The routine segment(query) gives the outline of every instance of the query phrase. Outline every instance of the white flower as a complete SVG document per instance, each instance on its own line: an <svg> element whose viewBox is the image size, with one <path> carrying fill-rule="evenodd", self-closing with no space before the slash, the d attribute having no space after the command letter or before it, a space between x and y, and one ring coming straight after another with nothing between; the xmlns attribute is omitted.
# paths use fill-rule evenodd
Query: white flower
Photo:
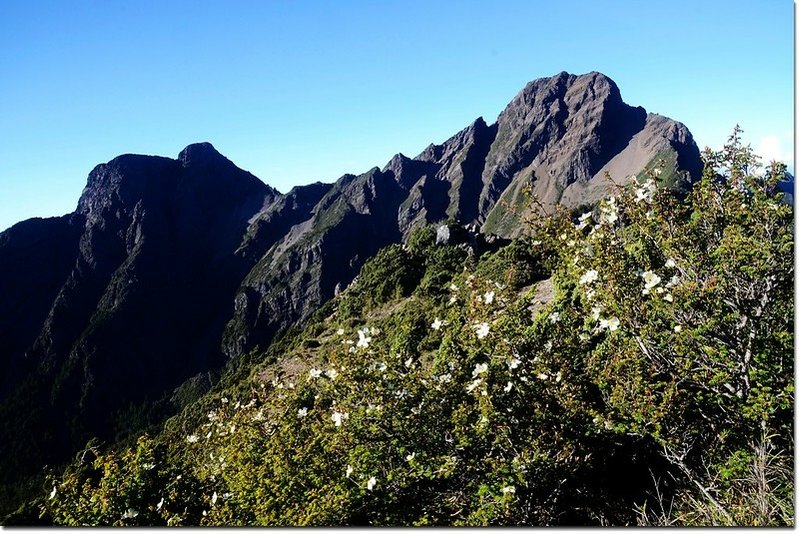
<svg viewBox="0 0 799 534"><path fill-rule="evenodd" d="M597 321L603 308L600 306L594 306L591 312L593 320Z"/></svg>
<svg viewBox="0 0 799 534"><path fill-rule="evenodd" d="M358 333L359 338L357 343L357 347L366 348L368 347L372 339L371 336L367 336L369 330L365 329L361 330L359 328Z"/></svg>
<svg viewBox="0 0 799 534"><path fill-rule="evenodd" d="M660 176L662 172L662 170L661 168L657 168L653 170L653 174L656 176Z"/></svg>
<svg viewBox="0 0 799 534"><path fill-rule="evenodd" d="M447 323L446 322L441 320L437 317L436 317L434 321L431 325L432 330L438 330L443 326Z"/></svg>
<svg viewBox="0 0 799 534"><path fill-rule="evenodd" d="M450 290L453 291L458 291L458 286L454 284L451 284L449 287Z"/></svg>
<svg viewBox="0 0 799 534"><path fill-rule="evenodd" d="M521 362L518 358L514 358L510 360L507 364L510 370L516 369L521 363Z"/></svg>
<svg viewBox="0 0 799 534"><path fill-rule="evenodd" d="M473 325L474 330L475 329L478 339L482 339L486 337L489 333L490 329L489 325L485 322L484 322Z"/></svg>
<svg viewBox="0 0 799 534"><path fill-rule="evenodd" d="M405 459L407 460L405 461L411 462L415 457L416 453L415 452L408 454Z"/></svg>
<svg viewBox="0 0 799 534"><path fill-rule="evenodd" d="M308 412L308 411L307 407L299 408L297 414L298 418L302 418L307 416Z"/></svg>
<svg viewBox="0 0 799 534"><path fill-rule="evenodd" d="M582 229L586 227L590 222L592 216L592 212L586 212L579 217L579 223L577 226L578 229Z"/></svg>
<svg viewBox="0 0 799 534"><path fill-rule="evenodd" d="M676 267L676 263L674 259L670 258L668 258L665 264L665 267L668 268L672 268Z"/></svg>
<svg viewBox="0 0 799 534"><path fill-rule="evenodd" d="M223 404L227 404L229 402L227 398L222 396L221 401Z"/></svg>
<svg viewBox="0 0 799 534"><path fill-rule="evenodd" d="M189 443L194 443L198 442L199 438L197 435L193 434L186 437L186 441Z"/></svg>
<svg viewBox="0 0 799 534"><path fill-rule="evenodd" d="M309 374L310 378L317 378L321 377L322 373L322 370L313 368L309 370Z"/></svg>
<svg viewBox="0 0 799 534"><path fill-rule="evenodd" d="M411 355L404 363L405 367L409 368L412 366L413 362L413 358Z"/></svg>
<svg viewBox="0 0 799 534"><path fill-rule="evenodd" d="M50 494L49 495L49 499L54 499L57 493L57 489L56 486L53 486L53 488Z"/></svg>
<svg viewBox="0 0 799 534"><path fill-rule="evenodd" d="M345 475L346 477L350 477L354 471L354 470L351 465L348 464L346 470Z"/></svg>
<svg viewBox="0 0 799 534"><path fill-rule="evenodd" d="M511 391L512 387L513 387L513 383L509 381L505 387L504 390L506 393Z"/></svg>
<svg viewBox="0 0 799 534"><path fill-rule="evenodd" d="M339 328L336 333L340 336L344 335L345 331L343 330L345 329Z"/></svg>
<svg viewBox="0 0 799 534"><path fill-rule="evenodd" d="M612 317L609 319L602 319L600 322L600 329L607 329L610 331L614 331L619 328L620 320L616 317Z"/></svg>
<svg viewBox="0 0 799 534"><path fill-rule="evenodd" d="M211 497L211 504L214 505L216 504L218 497L217 493L215 492L214 492Z"/></svg>
<svg viewBox="0 0 799 534"><path fill-rule="evenodd" d="M156 506L156 510L159 511L163 507L164 501L164 497L162 497L158 504Z"/></svg>
<svg viewBox="0 0 799 534"><path fill-rule="evenodd" d="M137 511L131 508L128 508L124 514L123 513L122 519L131 519L136 517L139 515Z"/></svg>
<svg viewBox="0 0 799 534"><path fill-rule="evenodd" d="M550 376L546 373L542 372L537 375L537 377L538 379L543 380L547 380L549 377Z"/></svg>
<svg viewBox="0 0 799 534"><path fill-rule="evenodd" d="M556 311L550 314L549 319L552 324L557 323L560 319L560 313Z"/></svg>
<svg viewBox="0 0 799 534"><path fill-rule="evenodd" d="M586 284L590 284L594 282L598 279L598 272L594 269L590 269L584 273L579 280L578 284L582 285Z"/></svg>
<svg viewBox="0 0 799 534"><path fill-rule="evenodd" d="M471 376L476 377L481 374L486 373L488 369L488 364L486 363L482 363L476 365Z"/></svg>
<svg viewBox="0 0 799 534"><path fill-rule="evenodd" d="M377 482L376 478L373 475L367 482L366 489L371 492L374 488Z"/></svg>
<svg viewBox="0 0 799 534"><path fill-rule="evenodd" d="M466 389L467 393L471 393L471 392L482 384L482 380L481 378L477 378L467 385Z"/></svg>
<svg viewBox="0 0 799 534"><path fill-rule="evenodd" d="M346 412L333 412L333 413L331 417L337 427L342 426L343 422L349 418L349 414Z"/></svg>
<svg viewBox="0 0 799 534"><path fill-rule="evenodd" d="M492 304L495 296L495 292L493 291L489 291L484 294L484 302L487 304Z"/></svg>
<svg viewBox="0 0 799 534"><path fill-rule="evenodd" d="M325 375L331 380L335 380L339 375L339 374L337 370L333 368L331 368L325 372Z"/></svg>
<svg viewBox="0 0 799 534"><path fill-rule="evenodd" d="M678 333L681 332L682 328L682 326L681 325L678 325L674 326L674 332Z"/></svg>
<svg viewBox="0 0 799 534"><path fill-rule="evenodd" d="M665 301L670 302L670 303L674 301L673 296L670 292L663 297Z"/></svg>
<svg viewBox="0 0 799 534"><path fill-rule="evenodd" d="M439 375L438 378L439 382L443 383L447 383L451 381L452 375L451 377L451 373L444 373L446 374Z"/></svg>
<svg viewBox="0 0 799 534"><path fill-rule="evenodd" d="M669 281L666 285L667 288L671 288L679 284L680 280L678 276L675 275L671 277Z"/></svg>
<svg viewBox="0 0 799 534"><path fill-rule="evenodd" d="M617 207L615 203L616 200L614 196L610 196L605 204L600 207L600 223L606 223L611 225L617 221L618 217Z"/></svg>
<svg viewBox="0 0 799 534"><path fill-rule="evenodd" d="M502 488L501 491L504 494L515 494L516 490L514 486L506 486Z"/></svg>
<svg viewBox="0 0 799 534"><path fill-rule="evenodd" d="M216 412L215 411L211 411L207 414L207 418L212 422L217 420L218 416Z"/></svg>
<svg viewBox="0 0 799 534"><path fill-rule="evenodd" d="M651 289L658 285L661 281L661 277L656 274L652 271L646 271L641 275L645 283L644 294L648 294Z"/></svg>
<svg viewBox="0 0 799 534"><path fill-rule="evenodd" d="M636 197L635 201L638 202L642 200L646 201L648 203L652 203L652 198L656 191L657 187L654 180L650 179L645 182L638 188L636 188Z"/></svg>
<svg viewBox="0 0 799 534"><path fill-rule="evenodd" d="M449 300L449 304L453 304L457 302L457 297L454 295L452 295Z"/></svg>

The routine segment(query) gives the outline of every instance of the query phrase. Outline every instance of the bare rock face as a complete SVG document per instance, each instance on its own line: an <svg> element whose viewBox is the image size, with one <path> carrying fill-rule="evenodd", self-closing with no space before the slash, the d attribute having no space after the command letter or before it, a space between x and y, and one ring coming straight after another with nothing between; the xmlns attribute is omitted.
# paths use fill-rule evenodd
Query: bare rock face
<svg viewBox="0 0 799 534"><path fill-rule="evenodd" d="M0 294L0 352L3 356L3 375L0 379L0 398L6 395L33 368L32 362L24 357L25 351L36 339L54 301L75 263L78 253L78 242L84 223L83 217L76 215L43 219L32 219L18 223L0 235Z"/></svg>
<svg viewBox="0 0 799 534"><path fill-rule="evenodd" d="M383 167L358 176L345 175L332 184L313 183L281 194L229 161L206 142L189 146L175 159L127 154L94 168L74 213L61 218L25 221L0 234L0 356L7 371L0 383L0 441L8 453L0 463L0 482L13 481L24 465L35 472L44 462L61 462L92 435L111 440L127 413L146 411L184 382L255 349L267 347L274 335L308 316L356 276L363 263L384 246L402 241L418 225L448 221L470 228L465 244L475 251L499 240L482 238L485 232L513 238L521 229L508 207L527 209L521 191L531 187L545 206L561 203L571 207L594 202L610 187L605 173L621 184L659 161L667 167L661 176L669 186L682 187L701 174L699 150L684 125L624 103L616 83L598 72L580 76L564 73L530 82L489 126L481 117L443 143L430 145L414 159L398 154ZM7 407L29 405L32 417Z"/></svg>
<svg viewBox="0 0 799 534"><path fill-rule="evenodd" d="M580 76L564 73L530 82L510 103L491 126L480 118L440 145L432 144L414 159L398 153L382 168L358 177L347 175L341 178L309 212L269 249L244 281L236 298L235 313L225 333L225 352L233 358L268 343L273 334L292 322L307 317L318 305L334 295L336 286L347 287L365 260L378 249L407 236L418 225L453 219L464 225L477 224L485 232L511 238L521 231L517 216L510 215L507 205L527 209L521 192L529 185L545 207L560 203L572 207L595 202L612 186L605 173L621 184L661 158L671 167L665 175L678 187L701 175L699 151L684 125L624 103L616 83L598 72Z"/></svg>
<svg viewBox="0 0 799 534"><path fill-rule="evenodd" d="M60 462L67 451L84 444L91 435L111 439L124 423L124 410L155 401L193 375L224 364L220 344L223 328L231 314L233 295L252 264L234 254L253 215L277 198L278 193L245 171L241 171L207 144L188 146L176 160L158 157L125 155L97 167L91 172L75 213L59 219L23 221L0 235L0 284L5 285L0 298L0 335L3 365L10 370L3 381L0 402L28 405L27 413L4 410L0 440L10 453L0 463L2 479L19 469L38 469L44 461ZM17 431L22 423L45 433Z"/></svg>
<svg viewBox="0 0 799 534"><path fill-rule="evenodd" d="M355 277L363 263L385 245L397 242L402 238L396 218L400 204L406 194L396 173L375 168L360 176L346 175L336 182L307 215L307 219L293 226L267 250L243 281L235 301L235 313L227 327L223 344L225 352L233 358L258 347L265 347L275 334L296 321L306 318L321 304L334 295L337 287L344 287Z"/></svg>
<svg viewBox="0 0 799 534"><path fill-rule="evenodd" d="M519 205L521 189L528 185L544 207L563 204L569 207L594 203L611 187L608 174L616 184L623 184L657 160L663 159L669 167L664 175L672 178L671 186L681 187L700 176L701 168L699 150L685 126L669 119L645 112L643 108L629 106L622 101L618 87L606 76L595 72L580 76L562 73L551 78L530 82L498 117L499 132L488 156L483 177L484 187L480 200L480 212L484 230L513 236L518 230L507 217L505 205Z"/></svg>

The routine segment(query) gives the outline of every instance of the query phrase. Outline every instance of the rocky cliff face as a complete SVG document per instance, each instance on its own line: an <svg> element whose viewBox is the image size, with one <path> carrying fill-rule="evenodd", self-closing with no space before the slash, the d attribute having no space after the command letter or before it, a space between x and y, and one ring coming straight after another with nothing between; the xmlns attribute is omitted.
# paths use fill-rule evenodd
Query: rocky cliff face
<svg viewBox="0 0 799 534"><path fill-rule="evenodd" d="M666 165L662 176L673 187L683 187L702 173L699 151L685 125L625 104L615 83L599 72L579 76L562 73L528 83L490 126L481 117L441 145L431 145L413 159L397 153L383 168L358 177L343 176L313 209L270 248L244 281L236 299L235 314L226 331L225 352L234 357L267 343L275 332L296 320L305 318L321 303L333 296L335 287L347 286L362 264L374 251L407 235L417 225L453 218L463 224L475 223L487 232L513 238L521 229L517 217L510 214L507 206L526 208L521 192L529 186L545 208L560 204L572 207L596 202L611 186L610 176L616 184L625 184L633 175L661 161Z"/></svg>
<svg viewBox="0 0 799 534"><path fill-rule="evenodd" d="M283 195L234 165L206 143L188 146L176 159L126 154L93 169L75 213L61 218L25 221L0 234L0 352L8 372L0 383L0 398L9 407L35 397L33 422L0 405L1 427L28 424L37 447L18 447L36 467L43 459L58 460L92 434L110 438L127 411L153 402L196 373L221 366L225 360L266 345L278 331L303 318L352 281L363 263L380 248L403 239L417 225L451 219L509 238L520 230L506 206L522 206L521 191L529 185L545 206L560 203L572 206L594 202L608 187L607 173L621 184L660 159L669 167L663 175L672 186L681 186L700 173L699 151L684 125L624 103L614 82L597 72L579 76L563 73L529 83L490 126L481 117L441 145L431 145L413 159L399 153L384 166L359 176L345 175L334 183L300 186ZM15 432L2 431L0 442L20 444Z"/></svg>
<svg viewBox="0 0 799 534"><path fill-rule="evenodd" d="M35 447L20 447L18 456L7 461L35 469L42 459L56 461L64 451L83 445L91 435L109 439L124 429L125 413L155 401L195 373L219 367L224 361L220 348L221 332L231 313L236 288L253 263L234 254L252 217L278 197L278 193L218 154L210 144L188 146L177 159L124 155L93 169L74 214L56 220L22 222L0 235L0 278L4 286L0 303L3 366L12 370L2 383L5 406L27 404L23 411L0 410L2 443L36 441ZM19 427L32 426L35 433L19 435ZM35 450L43 456L23 461Z"/></svg>

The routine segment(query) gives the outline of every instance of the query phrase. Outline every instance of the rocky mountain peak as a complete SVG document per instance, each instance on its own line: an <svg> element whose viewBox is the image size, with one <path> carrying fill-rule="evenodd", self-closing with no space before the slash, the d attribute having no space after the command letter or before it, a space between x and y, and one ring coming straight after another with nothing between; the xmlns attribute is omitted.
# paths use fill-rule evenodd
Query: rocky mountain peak
<svg viewBox="0 0 799 534"><path fill-rule="evenodd" d="M226 162L232 164L227 158L217 151L213 145L209 142L201 142L188 145L179 153L178 160L182 166L187 167L197 165L217 164Z"/></svg>
<svg viewBox="0 0 799 534"><path fill-rule="evenodd" d="M174 160L168 158L130 154L126 154L117 157L106 163L97 165L89 174L86 185L79 200L77 211L91 220L98 215L100 211L113 205L117 207L132 206L144 197L154 186L153 182L157 177L177 171Z"/></svg>
<svg viewBox="0 0 799 534"><path fill-rule="evenodd" d="M411 161L408 157L401 153L395 154L383 168L382 172L392 171L396 174L400 174L404 165Z"/></svg>

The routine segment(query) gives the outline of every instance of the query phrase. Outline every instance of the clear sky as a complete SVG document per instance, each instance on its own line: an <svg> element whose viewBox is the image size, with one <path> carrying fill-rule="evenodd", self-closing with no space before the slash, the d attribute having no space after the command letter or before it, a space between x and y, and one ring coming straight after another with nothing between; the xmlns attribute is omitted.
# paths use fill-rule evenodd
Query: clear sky
<svg viewBox="0 0 799 534"><path fill-rule="evenodd" d="M481 115L490 123L527 81L565 71L580 74L597 69L616 81L626 102L686 123L700 146L719 147L737 122L743 127L745 140L769 157L793 158L793 3L789 0L667 0L317 1L262 0L246 1L70 1L4 0L0 2L0 230L28 217L61 215L73 211L92 167L125 152L175 157L186 144L207 140L234 162L280 190L315 181L332 181L347 172L359 173L384 164L398 151L413 157L431 142L441 142Z"/></svg>

